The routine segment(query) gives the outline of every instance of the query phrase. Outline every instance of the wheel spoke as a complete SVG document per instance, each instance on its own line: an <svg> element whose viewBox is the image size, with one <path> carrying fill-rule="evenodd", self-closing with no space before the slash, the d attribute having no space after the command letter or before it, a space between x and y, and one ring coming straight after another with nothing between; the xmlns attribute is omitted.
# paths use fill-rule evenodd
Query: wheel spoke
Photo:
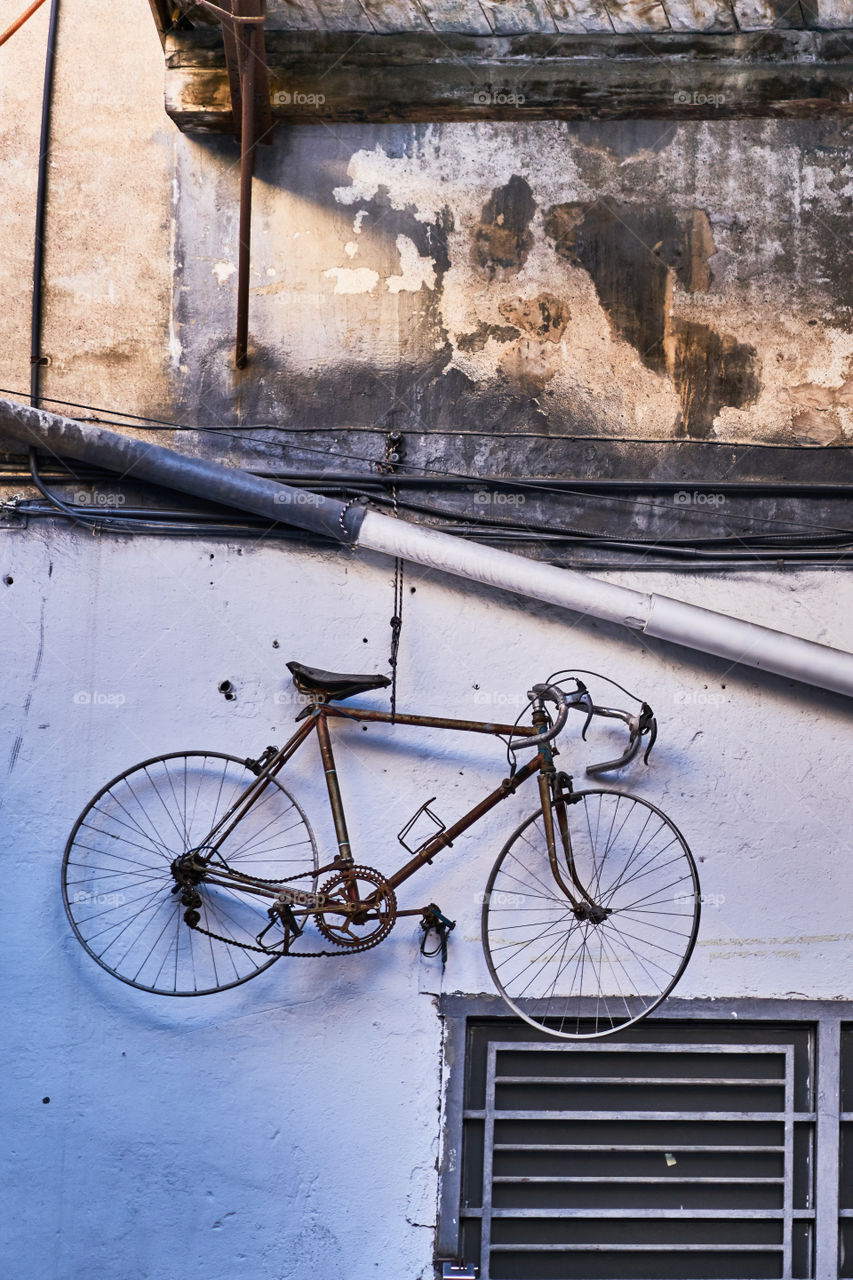
<svg viewBox="0 0 853 1280"><path fill-rule="evenodd" d="M238 985L270 966L282 953L258 953L254 939L268 923L269 896L249 892L254 883L272 885L296 874L306 876L301 886L314 893L318 866L314 841L302 811L278 780L272 778L229 835L227 857L246 879L226 885L207 883L206 860L189 856L202 849L211 831L258 781L242 760L218 753L195 752L149 760L120 776L99 792L75 824L62 865L65 907L79 940L101 966L128 984L166 995L200 995ZM184 916L194 912L197 925L188 924Z"/></svg>
<svg viewBox="0 0 853 1280"><path fill-rule="evenodd" d="M575 794L562 810L568 871L579 892L574 908L553 876L541 812L523 824L501 854L488 881L483 908L483 941L489 968L501 994L520 1017L559 1039L586 1039L608 1035L650 1013L671 990L683 970L694 945L698 918L698 884L692 857L677 829L654 805L625 793L597 790ZM558 831L561 815L554 811L554 828Z"/></svg>

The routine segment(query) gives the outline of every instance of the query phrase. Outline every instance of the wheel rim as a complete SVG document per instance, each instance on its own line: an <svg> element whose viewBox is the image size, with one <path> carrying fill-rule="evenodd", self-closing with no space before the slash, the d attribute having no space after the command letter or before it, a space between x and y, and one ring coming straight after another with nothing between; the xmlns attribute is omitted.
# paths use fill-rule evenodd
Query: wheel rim
<svg viewBox="0 0 853 1280"><path fill-rule="evenodd" d="M269 899L230 887L199 883L199 926L230 941L220 941L187 926L172 864L203 843L205 836L255 777L240 760L219 752L175 753L145 761L113 779L95 796L76 822L63 857L63 902L75 933L86 950L104 969L133 987L163 995L203 995L237 986L264 970L278 958L254 949L256 936L268 922ZM271 882L309 871L296 885L313 893L318 859L312 834L300 807L274 778L220 850L225 861L243 874Z"/></svg>
<svg viewBox="0 0 853 1280"><path fill-rule="evenodd" d="M518 1015L537 1028L561 1039L591 1039L609 1035L646 1017L671 992L686 967L696 939L699 921L699 886L694 860L680 832L660 810L640 798L598 789L574 794L565 806L578 880L597 909L591 911L563 860L560 868L565 882L582 909L578 914L553 877L548 859L542 810L524 822L502 851L489 878L483 908L483 943L490 972L502 996Z"/></svg>

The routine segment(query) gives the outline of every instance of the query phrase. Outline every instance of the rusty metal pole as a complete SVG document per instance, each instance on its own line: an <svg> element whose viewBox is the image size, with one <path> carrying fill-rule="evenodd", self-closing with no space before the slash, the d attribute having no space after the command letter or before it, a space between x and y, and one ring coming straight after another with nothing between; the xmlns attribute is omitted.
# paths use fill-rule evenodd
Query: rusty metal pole
<svg viewBox="0 0 853 1280"><path fill-rule="evenodd" d="M237 320L235 362L238 369L244 368L248 361L248 325L252 192L256 138L255 107L257 58L253 31L238 24L236 33L241 69L241 152L238 267Z"/></svg>
<svg viewBox="0 0 853 1280"><path fill-rule="evenodd" d="M12 23L0 36L0 46L2 46L12 35L16 33L41 6L46 0L34 0L15 22Z"/></svg>
<svg viewBox="0 0 853 1280"><path fill-rule="evenodd" d="M264 36L265 0L223 0L228 10L210 0L197 0L201 6L220 20L229 81L233 127L241 145L238 244L238 274L235 364L241 370L248 362L248 312L249 308L252 189L256 148L261 141L270 142L273 125L270 107Z"/></svg>

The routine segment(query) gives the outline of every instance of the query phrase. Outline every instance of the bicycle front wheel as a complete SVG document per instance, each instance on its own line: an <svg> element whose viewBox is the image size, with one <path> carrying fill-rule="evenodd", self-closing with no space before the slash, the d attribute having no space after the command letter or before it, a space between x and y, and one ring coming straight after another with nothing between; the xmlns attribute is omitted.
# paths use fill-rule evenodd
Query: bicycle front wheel
<svg viewBox="0 0 853 1280"><path fill-rule="evenodd" d="M169 754L140 763L107 784L84 809L71 834L62 863L63 900L74 932L87 951L105 970L132 986L162 995L192 996L221 991L246 981L280 958L258 949L255 938L268 923L269 897L235 885L207 884L202 873L197 878L199 930L186 924L180 889L172 869L173 861L199 849L204 857L206 837L257 778L242 760L214 751ZM299 806L275 778L269 779L262 793L222 844L210 870L224 863L236 873L272 884L300 874L293 886L313 895L316 887L317 857L313 835Z"/></svg>
<svg viewBox="0 0 853 1280"><path fill-rule="evenodd" d="M533 1026L559 1039L578 1040L599 1038L625 1028L647 1016L671 992L687 965L697 937L700 911L699 883L694 860L680 832L658 808L642 799L620 792L593 790L557 796L551 803L559 881L550 864L542 809L521 825L499 855L488 881L482 913L482 938L489 970L502 996L518 1015Z"/></svg>

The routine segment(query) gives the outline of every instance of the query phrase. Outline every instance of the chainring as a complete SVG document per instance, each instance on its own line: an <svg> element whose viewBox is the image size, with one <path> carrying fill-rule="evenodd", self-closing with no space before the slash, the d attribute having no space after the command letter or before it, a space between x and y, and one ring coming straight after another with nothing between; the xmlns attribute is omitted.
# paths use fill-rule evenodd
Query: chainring
<svg viewBox="0 0 853 1280"><path fill-rule="evenodd" d="M327 940L348 951L362 951L378 945L390 932L395 922L397 911L396 899L393 889L379 872L367 866L353 866L334 875L321 886L320 892L328 902L333 900L337 905L352 908L347 912L322 910L315 913L314 919L319 931ZM345 893L354 884L359 896L359 903L349 903ZM369 887L365 890L362 886L363 882Z"/></svg>

